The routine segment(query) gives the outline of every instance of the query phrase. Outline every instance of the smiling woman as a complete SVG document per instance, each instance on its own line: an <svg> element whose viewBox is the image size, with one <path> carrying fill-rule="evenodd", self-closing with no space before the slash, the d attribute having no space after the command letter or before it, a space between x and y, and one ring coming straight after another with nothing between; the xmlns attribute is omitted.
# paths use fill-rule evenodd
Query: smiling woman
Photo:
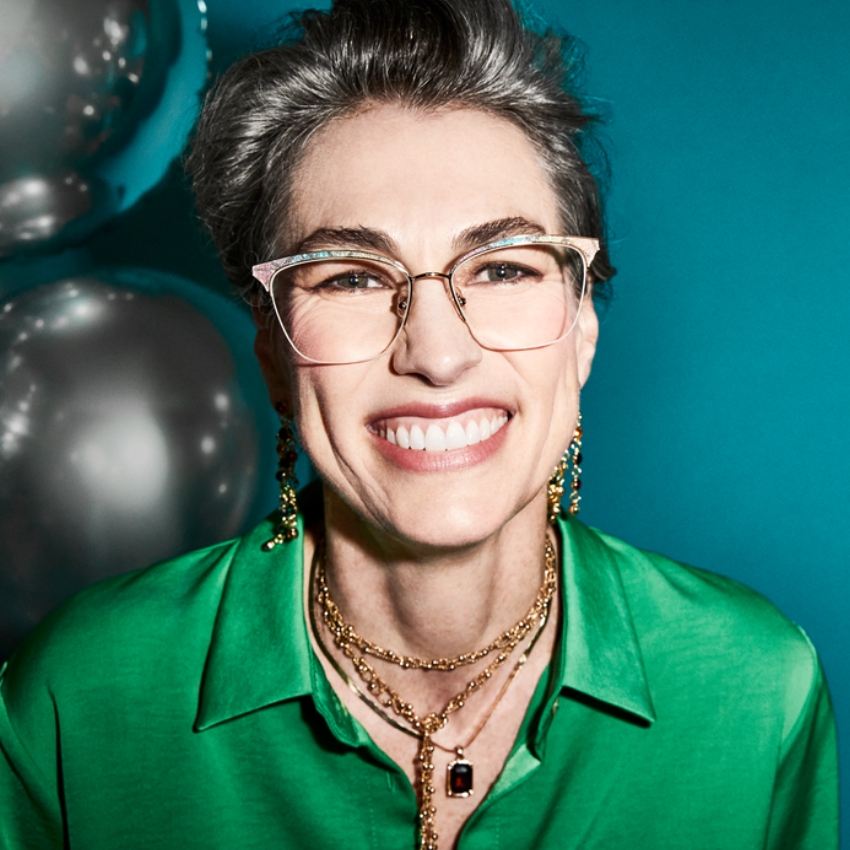
<svg viewBox="0 0 850 850"><path fill-rule="evenodd" d="M634 549L578 522L581 453L580 392L589 376L599 334L593 299L611 276L596 184L582 156L589 119L569 90L569 43L525 30L507 0L338 0L330 12L308 12L283 44L242 60L221 79L205 108L190 161L200 207L233 280L251 302L257 325L256 351L282 425L279 439L281 512L246 537L92 589L51 620L10 663L0 687L0 834L10 847L421 847L830 848L836 845L835 738L829 699L815 652L805 635L760 596L724 579ZM319 482L295 496L294 432L319 473ZM569 517L561 517L561 497L569 489Z"/></svg>
<svg viewBox="0 0 850 850"><path fill-rule="evenodd" d="M330 231L359 235L389 254L331 258L296 266L289 275L286 259L268 265L284 265L270 279L281 323L262 323L258 348L274 401L294 413L305 450L328 485L326 510L381 527L398 538L440 548L478 544L493 536L543 539L545 482L570 439L578 413L578 391L589 372L598 328L591 301L582 297L586 256L573 246L580 242L591 255L593 239L563 239L514 233L560 233L557 200L531 143L514 124L483 112L448 108L423 113L398 104L383 104L332 123L316 133L302 159L293 188L289 219L294 242L301 246ZM478 422L478 442L446 452L445 435L465 429ZM338 279L343 273L370 280L364 293L342 292ZM447 471L452 471L450 511L423 515L422 506L446 499ZM403 436L395 445L380 432L389 429ZM336 369L308 366L316 361L337 363ZM475 244L484 232L492 240L484 247ZM419 270L415 277L388 264ZM328 274L314 269L333 261ZM379 265L394 269L395 275L377 271Z"/></svg>

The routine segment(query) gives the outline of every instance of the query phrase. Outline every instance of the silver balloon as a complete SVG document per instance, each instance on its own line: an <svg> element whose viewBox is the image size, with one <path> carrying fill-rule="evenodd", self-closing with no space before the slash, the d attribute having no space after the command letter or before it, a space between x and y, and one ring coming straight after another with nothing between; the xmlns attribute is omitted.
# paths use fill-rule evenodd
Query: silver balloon
<svg viewBox="0 0 850 850"><path fill-rule="evenodd" d="M0 655L61 600L97 578L146 565L174 554L235 535L255 508L259 455L272 441L259 438L257 415L237 382L238 358L251 358L250 346L237 350L203 312L184 299L170 278L153 288L128 284L127 278L103 275L61 281L28 290L0 308ZM240 315L244 339L250 338L250 319ZM238 311L221 297L205 294L232 312Z"/></svg>
<svg viewBox="0 0 850 850"><path fill-rule="evenodd" d="M72 222L85 220L89 215L98 211L107 216L116 206L116 199L109 186L95 177L83 178L72 171L49 178L33 177L12 180L0 186L0 256L17 248L50 241Z"/></svg>
<svg viewBox="0 0 850 850"><path fill-rule="evenodd" d="M174 124L175 100L164 97L176 74L192 76L176 109L191 116L206 72L206 47L187 63L180 58L205 41L196 31L194 42L187 26L186 5L200 24L206 23L196 1L185 0L0 0L0 257L43 244L77 241L141 194L137 182L154 185L186 137ZM173 113L163 132L146 134L147 163L156 162L156 174L149 175L150 165L133 168L111 162L125 155L142 126L158 111ZM159 148L166 148L168 156L156 156Z"/></svg>

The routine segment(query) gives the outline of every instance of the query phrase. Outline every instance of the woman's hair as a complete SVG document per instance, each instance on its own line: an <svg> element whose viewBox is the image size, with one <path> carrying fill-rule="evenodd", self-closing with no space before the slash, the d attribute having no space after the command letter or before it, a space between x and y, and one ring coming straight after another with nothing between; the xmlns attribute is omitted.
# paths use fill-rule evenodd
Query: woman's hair
<svg viewBox="0 0 850 850"><path fill-rule="evenodd" d="M228 276L252 304L263 303L250 266L283 255L292 180L310 137L333 120L376 104L398 104L421 110L457 107L476 109L506 119L520 128L538 151L558 199L561 225L567 234L597 237L603 245L591 267L597 294L614 273L603 240L603 222L598 185L581 151L588 150L588 130L595 120L569 88L576 69L574 41L548 32L542 36L524 27L509 0L337 0L329 12L310 10L295 18L278 45L245 57L227 70L207 98L186 165L192 175L199 214L211 234Z"/></svg>

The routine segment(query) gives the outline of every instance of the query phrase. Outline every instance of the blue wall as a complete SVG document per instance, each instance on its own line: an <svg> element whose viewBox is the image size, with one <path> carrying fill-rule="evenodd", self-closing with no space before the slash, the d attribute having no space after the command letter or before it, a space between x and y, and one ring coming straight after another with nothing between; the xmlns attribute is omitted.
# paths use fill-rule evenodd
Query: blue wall
<svg viewBox="0 0 850 850"><path fill-rule="evenodd" d="M733 577L761 591L807 630L822 654L837 711L844 777L850 774L850 458L847 428L850 412L850 3L825 0L802 4L789 0L699 3L656 0L595 0L591 3L537 2L544 19L561 24L587 44L587 91L605 100L613 117L608 129L613 176L609 206L616 296L605 317L598 359L585 394L584 519L636 544ZM850 819L850 794L844 789L844 821Z"/></svg>

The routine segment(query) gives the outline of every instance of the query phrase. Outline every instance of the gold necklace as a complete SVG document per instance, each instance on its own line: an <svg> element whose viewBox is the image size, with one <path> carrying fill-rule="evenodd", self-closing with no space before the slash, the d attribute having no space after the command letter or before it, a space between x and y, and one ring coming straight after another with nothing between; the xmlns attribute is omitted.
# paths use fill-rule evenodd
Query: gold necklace
<svg viewBox="0 0 850 850"><path fill-rule="evenodd" d="M316 577L320 594L324 593L323 619L338 646L340 641L349 642L365 654L397 665L405 669L452 671L459 667L471 664L495 652L512 651L532 629L551 597L545 598L548 578L554 583L555 578L544 574L544 582L532 606L523 618L489 644L481 649L452 658L425 659L415 656L399 655L392 650L383 648L360 636L344 619L338 607L331 597L327 584L322 556L319 562ZM551 544L547 536L546 541L547 567Z"/></svg>
<svg viewBox="0 0 850 850"><path fill-rule="evenodd" d="M352 663L360 678L365 682L372 699L361 693L331 657L332 664L357 694L395 727L421 738L418 760L421 791L419 808L420 850L437 850L433 778L433 735L447 725L449 715L463 706L470 695L481 687L505 661L521 640L537 623L541 624L531 644L517 664L466 746L478 735L518 672L540 635L556 590L555 551L547 535L545 542L545 565L543 582L533 605L524 618L483 649L451 659L444 658L428 660L405 656L383 649L361 637L345 620L331 597L324 570L324 537L317 543L313 561L315 577L316 597L322 609L323 619L337 646ZM419 717L412 704L402 700L396 691L383 680L365 658L357 654L356 650L393 662L406 669L452 670L490 654L497 645L499 649L497 657L439 712ZM450 796L468 796L472 791L472 763L463 757L463 746L453 749L457 757L448 767L447 790ZM408 730L390 718L383 708L390 708L413 728ZM319 638L313 614L314 604L310 599L311 621L322 651L330 658L329 654ZM314 583L311 578L311 597Z"/></svg>
<svg viewBox="0 0 850 850"><path fill-rule="evenodd" d="M538 624L537 630L529 645L520 657L494 700L466 742L461 746L449 748L432 739L433 745L446 752L454 753L458 758L447 766L447 777L446 788L448 796L465 797L472 795L472 763L464 758L464 751L469 748L487 723L501 700L524 665L542 634L548 619L548 610ZM421 737L411 729L400 724L379 705L363 692L343 669L327 648L321 637L315 616L315 600L312 592L315 576L314 571L311 576L310 611L310 621L312 630L319 648L325 657L352 692L387 723L403 733L416 738Z"/></svg>

